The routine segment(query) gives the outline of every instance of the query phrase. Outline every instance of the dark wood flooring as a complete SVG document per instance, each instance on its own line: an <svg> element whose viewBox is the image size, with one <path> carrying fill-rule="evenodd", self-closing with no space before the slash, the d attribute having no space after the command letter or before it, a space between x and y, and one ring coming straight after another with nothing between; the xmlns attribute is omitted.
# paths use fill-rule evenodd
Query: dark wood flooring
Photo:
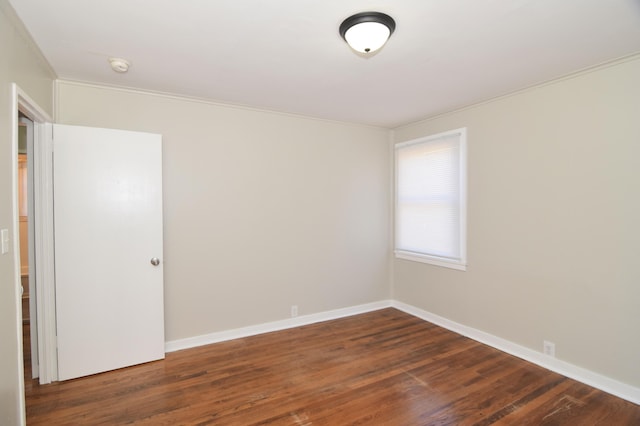
<svg viewBox="0 0 640 426"><path fill-rule="evenodd" d="M385 309L347 318L170 353L164 360L59 383L40 386L36 381L26 380L27 425L305 425L640 425L640 406L631 403L539 367L394 309Z"/></svg>

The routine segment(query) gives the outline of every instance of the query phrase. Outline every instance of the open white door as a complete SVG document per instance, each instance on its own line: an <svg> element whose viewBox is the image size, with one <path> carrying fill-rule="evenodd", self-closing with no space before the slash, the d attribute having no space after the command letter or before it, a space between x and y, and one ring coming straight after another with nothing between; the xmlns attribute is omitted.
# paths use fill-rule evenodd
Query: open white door
<svg viewBox="0 0 640 426"><path fill-rule="evenodd" d="M162 155L160 135L126 131L61 125L53 127L56 307L58 352L58 378L64 380L164 358L163 259L162 214Z"/></svg>

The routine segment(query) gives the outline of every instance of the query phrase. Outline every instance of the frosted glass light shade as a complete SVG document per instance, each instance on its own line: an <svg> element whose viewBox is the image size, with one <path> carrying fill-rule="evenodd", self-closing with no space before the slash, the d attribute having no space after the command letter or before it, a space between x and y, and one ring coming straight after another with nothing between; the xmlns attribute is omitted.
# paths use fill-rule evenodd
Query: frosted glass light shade
<svg viewBox="0 0 640 426"><path fill-rule="evenodd" d="M345 39L350 46L355 50L362 53L370 53L376 51L384 45L390 36L390 31L388 27L382 23L372 22L365 22L353 26L346 31L345 35Z"/></svg>
<svg viewBox="0 0 640 426"><path fill-rule="evenodd" d="M386 42L395 29L395 21L388 15L378 12L363 12L354 15L344 20L339 29L340 34L349 45L356 51L364 54L368 54L374 52L382 47Z"/></svg>

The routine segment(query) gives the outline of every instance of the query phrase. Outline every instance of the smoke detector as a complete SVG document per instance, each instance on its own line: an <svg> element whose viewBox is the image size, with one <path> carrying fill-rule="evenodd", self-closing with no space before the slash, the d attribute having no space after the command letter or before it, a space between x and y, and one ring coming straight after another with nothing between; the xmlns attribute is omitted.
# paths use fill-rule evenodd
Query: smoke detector
<svg viewBox="0 0 640 426"><path fill-rule="evenodd" d="M126 73L130 67L130 63L126 60L121 58L109 58L109 62L113 71L120 73Z"/></svg>

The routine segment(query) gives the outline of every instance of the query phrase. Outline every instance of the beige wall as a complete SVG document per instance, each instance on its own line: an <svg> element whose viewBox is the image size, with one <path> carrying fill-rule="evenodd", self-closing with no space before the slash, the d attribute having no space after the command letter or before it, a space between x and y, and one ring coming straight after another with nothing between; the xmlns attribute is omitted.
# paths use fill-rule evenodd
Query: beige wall
<svg viewBox="0 0 640 426"><path fill-rule="evenodd" d="M52 84L54 76L37 49L32 43L6 0L0 0L0 228L9 229L12 236L17 226L13 217L12 190L14 183L12 174L13 164L17 160L12 153L12 119L11 83L14 82L47 112L52 114ZM0 256L0 425L13 425L18 424L22 415L19 402L23 391L20 385L20 364L19 349L21 342L20 325L17 311L19 304L19 270L16 266L15 259L16 253L12 252Z"/></svg>
<svg viewBox="0 0 640 426"><path fill-rule="evenodd" d="M398 142L465 126L468 130L468 271L462 272L400 260L393 262L395 299L541 352L543 340L554 341L558 358L634 386L640 386L640 332L640 271L636 265L640 249L640 56L629 60L456 112L397 129L394 138Z"/></svg>
<svg viewBox="0 0 640 426"><path fill-rule="evenodd" d="M58 123L153 132L163 134L166 337L169 341L287 318L292 304L298 305L302 315L388 299L390 295L388 245L389 205L389 130L218 105L178 98L63 82L58 85Z"/></svg>

